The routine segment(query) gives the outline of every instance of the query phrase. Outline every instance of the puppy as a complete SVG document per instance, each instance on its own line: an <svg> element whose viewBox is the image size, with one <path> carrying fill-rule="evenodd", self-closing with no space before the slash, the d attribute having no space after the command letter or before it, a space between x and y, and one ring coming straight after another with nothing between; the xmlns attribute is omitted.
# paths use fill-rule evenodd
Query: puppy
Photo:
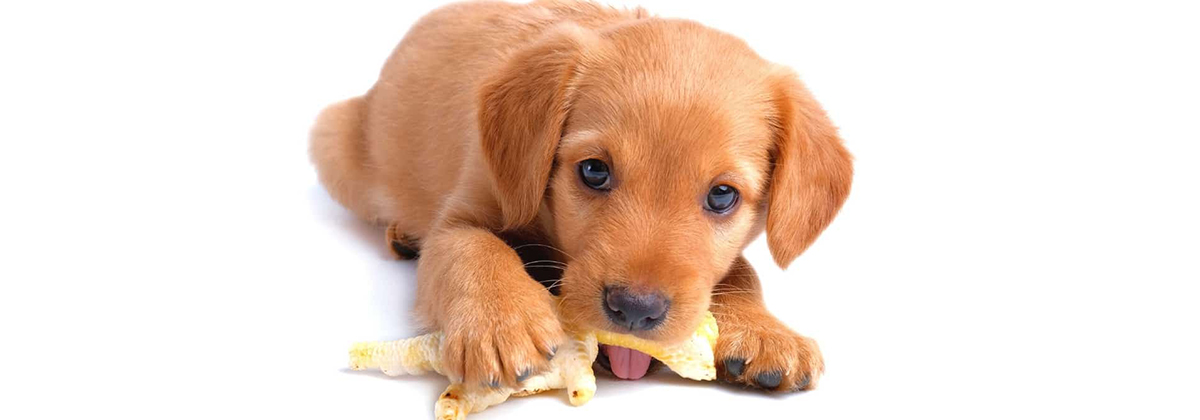
<svg viewBox="0 0 1200 420"><path fill-rule="evenodd" d="M332 105L319 116L311 140L311 156L330 195L364 219L388 225L387 236L400 256L418 259L417 313L426 327L445 331L443 357L453 378L471 385L513 385L545 366L564 336L557 313L576 325L633 334L652 340L675 341L690 335L706 309L716 314L722 332L716 352L719 375L725 380L776 391L813 389L824 366L816 343L790 330L764 307L759 280L740 252L765 229L773 260L784 268L807 248L837 213L851 188L851 160L826 115L791 71L761 59L740 39L689 21L648 17L644 10L619 10L585 2L539 1L529 4L486 2L452 4L432 12L415 24L389 58L373 88L363 96ZM602 352L616 377L635 379L647 373L650 357L630 349L606 347ZM530 275L538 269L550 269L545 287Z"/></svg>

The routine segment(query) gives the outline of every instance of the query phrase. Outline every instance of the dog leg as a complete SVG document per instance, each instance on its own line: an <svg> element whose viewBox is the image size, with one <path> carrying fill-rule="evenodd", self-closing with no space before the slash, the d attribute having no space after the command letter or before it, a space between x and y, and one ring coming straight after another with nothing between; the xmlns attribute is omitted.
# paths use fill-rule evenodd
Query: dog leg
<svg viewBox="0 0 1200 420"><path fill-rule="evenodd" d="M719 377L723 380L775 391L787 391L808 390L814 388L824 369L823 359L815 341L794 332L767 311L763 303L761 286L756 274L743 257L739 257L723 281L714 289L712 310L718 322L720 333L715 354Z"/></svg>
<svg viewBox="0 0 1200 420"><path fill-rule="evenodd" d="M436 228L423 242L418 267L418 314L422 315L430 326L443 331L445 335L441 351L448 376L469 386L515 386L525 378L546 368L556 348L565 338L554 309L550 293L527 274L517 253L490 230L464 225Z"/></svg>
<svg viewBox="0 0 1200 420"><path fill-rule="evenodd" d="M373 199L376 177L366 151L366 140L363 128L363 116L365 112L364 97L356 97L331 105L321 112L310 134L310 158L316 166L320 182L334 199L357 215L360 219L373 223L380 220L383 215Z"/></svg>

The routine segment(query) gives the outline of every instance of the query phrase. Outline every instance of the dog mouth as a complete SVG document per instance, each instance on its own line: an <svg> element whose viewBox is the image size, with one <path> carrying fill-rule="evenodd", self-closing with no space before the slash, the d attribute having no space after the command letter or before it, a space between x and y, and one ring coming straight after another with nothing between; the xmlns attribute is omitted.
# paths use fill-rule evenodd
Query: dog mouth
<svg viewBox="0 0 1200 420"><path fill-rule="evenodd" d="M645 353L625 347L600 344L596 364L610 372L619 379L630 380L640 379L662 363Z"/></svg>
<svg viewBox="0 0 1200 420"><path fill-rule="evenodd" d="M642 378L662 364L662 363L643 352L620 346L600 344L595 364L611 373L619 379L628 380L636 380ZM561 287L565 272L564 267L560 264L551 264L546 261L557 261L552 255L544 254L545 250L540 247L528 247L519 251L518 255L522 258L527 273L544 287L554 296L561 297L562 293Z"/></svg>

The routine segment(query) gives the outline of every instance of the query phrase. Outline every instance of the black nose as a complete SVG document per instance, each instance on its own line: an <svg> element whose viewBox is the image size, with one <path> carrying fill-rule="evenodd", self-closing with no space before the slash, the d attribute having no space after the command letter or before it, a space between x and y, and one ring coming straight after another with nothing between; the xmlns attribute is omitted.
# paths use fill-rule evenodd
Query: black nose
<svg viewBox="0 0 1200 420"><path fill-rule="evenodd" d="M640 330L650 330L662 323L669 307L669 301L659 293L635 293L625 288L615 287L610 287L605 289L603 306L607 315L611 321L635 331Z"/></svg>

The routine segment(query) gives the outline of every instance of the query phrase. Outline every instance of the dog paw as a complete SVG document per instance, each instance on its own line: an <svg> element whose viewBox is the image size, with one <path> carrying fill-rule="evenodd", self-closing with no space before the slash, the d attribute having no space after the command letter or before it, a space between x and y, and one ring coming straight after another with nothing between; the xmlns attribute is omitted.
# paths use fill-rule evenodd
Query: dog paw
<svg viewBox="0 0 1200 420"><path fill-rule="evenodd" d="M498 297L493 302L476 302L459 306L475 312L462 314L443 328L442 361L447 374L452 380L471 386L498 387L502 385L511 387L516 386L531 375L539 373L545 369L565 336L548 300L532 299L528 296ZM541 294L548 296L544 289Z"/></svg>
<svg viewBox="0 0 1200 420"><path fill-rule="evenodd" d="M751 322L739 322L735 325L720 325L721 332L715 354L720 378L725 381L773 391L787 392L813 389L824 369L824 363L819 349L815 341L795 333L772 318L759 323Z"/></svg>
<svg viewBox="0 0 1200 420"><path fill-rule="evenodd" d="M386 231L386 241L390 246L395 257L402 260L413 260L418 258L420 254L420 243L414 238L400 232L397 224L394 223L389 225Z"/></svg>

